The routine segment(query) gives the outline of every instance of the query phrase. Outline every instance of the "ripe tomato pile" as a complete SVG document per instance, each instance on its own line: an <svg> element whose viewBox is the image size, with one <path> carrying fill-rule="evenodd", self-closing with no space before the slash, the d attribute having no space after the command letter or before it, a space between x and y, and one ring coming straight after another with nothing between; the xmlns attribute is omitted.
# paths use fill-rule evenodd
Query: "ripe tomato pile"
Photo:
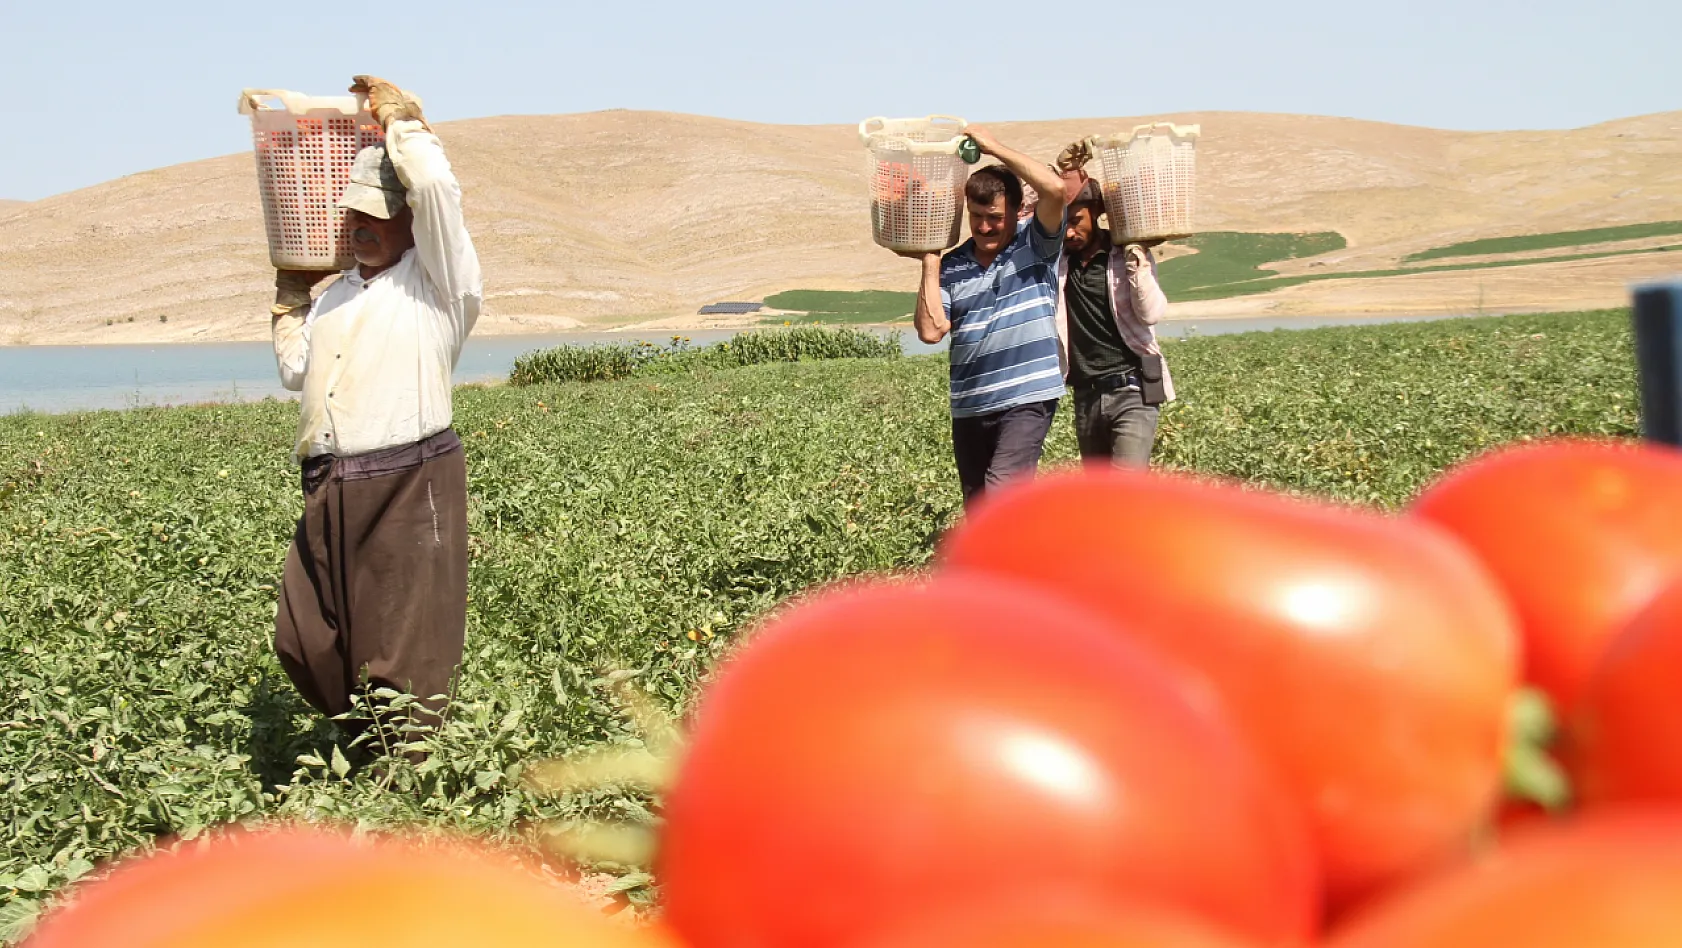
<svg viewBox="0 0 1682 948"><path fill-rule="evenodd" d="M171 852L125 862L94 883L79 885L66 904L47 916L25 944L33 948L357 948L380 945L464 948L516 948L575 945L599 948L677 948L660 929L630 930L616 926L511 858L464 840L427 842L387 837L358 839L348 832L300 826L222 833Z"/></svg>
<svg viewBox="0 0 1682 948"><path fill-rule="evenodd" d="M250 857L204 869L217 847L137 863L90 887L42 927L42 948L91 945L88 926L123 909L152 919L171 866L259 884L280 896L234 899L223 915L265 919L274 899L328 900L307 914L327 930L355 904L413 904L419 916L496 914L472 938L436 944L687 946L691 948L1262 948L1451 948L1492 946L1628 948L1682 943L1682 453L1636 443L1560 440L1505 448L1446 473L1402 513L1382 515L1179 474L1093 470L1044 477L990 496L945 540L929 576L853 583L794 601L762 624L718 671L697 702L683 759L666 797L658 867L665 915L655 928L632 932L595 925L471 859L458 892L438 890L427 856L400 852L413 886L400 895L371 888L379 873L345 856L343 870L292 879L296 855L270 856L259 880ZM1507 793L1517 761L1556 763L1574 794L1544 809ZM1555 716L1557 742L1537 748L1513 709L1542 695ZM271 945L200 935L130 945ZM550 910L555 922L542 936L517 926Z"/></svg>

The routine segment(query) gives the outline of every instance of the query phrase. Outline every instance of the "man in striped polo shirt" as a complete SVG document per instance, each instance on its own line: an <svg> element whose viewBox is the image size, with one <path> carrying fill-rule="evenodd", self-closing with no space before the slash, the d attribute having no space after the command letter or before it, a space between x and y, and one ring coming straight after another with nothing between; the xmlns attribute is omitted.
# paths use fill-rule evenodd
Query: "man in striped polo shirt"
<svg viewBox="0 0 1682 948"><path fill-rule="evenodd" d="M914 320L919 339L930 345L950 336L950 400L954 454L966 508L1000 483L1035 473L1064 386L1056 326L1059 262L1063 247L1065 192L1057 171L999 143L986 129L972 126L965 130L983 152L1002 163L975 170L965 188L971 238L943 258L939 253L921 254L922 274ZM1019 221L1025 179L1039 196L1033 215Z"/></svg>

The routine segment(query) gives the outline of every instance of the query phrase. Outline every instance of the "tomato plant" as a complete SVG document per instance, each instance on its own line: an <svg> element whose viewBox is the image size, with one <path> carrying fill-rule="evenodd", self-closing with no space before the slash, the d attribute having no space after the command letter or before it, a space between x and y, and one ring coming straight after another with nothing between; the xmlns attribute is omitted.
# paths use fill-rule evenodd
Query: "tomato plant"
<svg viewBox="0 0 1682 948"><path fill-rule="evenodd" d="M1504 587L1521 620L1526 679L1546 691L1565 714L1614 633L1682 570L1682 455L1670 449L1609 441L1559 439L1495 451L1447 473L1419 496L1411 508L1414 514L1451 530L1482 559Z"/></svg>
<svg viewBox="0 0 1682 948"><path fill-rule="evenodd" d="M442 766L423 774L338 767L332 727L296 698L261 631L273 623L275 582L301 499L288 454L298 406L285 401L85 413L0 415L0 723L0 769L12 774L0 815L0 916L0 943L10 939L71 879L160 835L245 819L336 819L370 827L412 825L509 835L545 820L643 819L648 794L635 786L558 799L532 793L518 776L531 762L639 737L596 670L642 670L635 682L664 706L681 707L742 627L791 594L853 573L920 568L930 558L929 535L958 515L961 500L951 468L946 361L937 357L841 359L729 369L707 362L657 377L588 385L461 387L455 392L456 424L469 445L473 563L470 641L450 725L427 739ZM1186 397L1164 411L1157 455L1164 463L1354 501L1400 506L1441 469L1485 445L1546 431L1635 433L1635 377L1627 310L1217 335L1163 342ZM1056 425L1045 447L1048 467L1076 458L1071 427ZM822 310L830 301L793 299L781 309Z"/></svg>
<svg viewBox="0 0 1682 948"><path fill-rule="evenodd" d="M1682 814L1654 812L1592 815L1568 822L1542 825L1516 835L1490 856L1389 897L1355 917L1329 941L1330 948L1490 948L1495 945L1534 948L1666 948L1682 943Z"/></svg>
<svg viewBox="0 0 1682 948"><path fill-rule="evenodd" d="M1143 642L1209 682L1249 737L1286 779L1311 820L1331 897L1336 905L1458 852L1498 798L1507 704L1513 692L1517 661L1511 615L1492 584L1466 552L1437 530L1404 520L1183 477L1133 471L1093 471L1047 478L999 495L951 535L941 553L942 568L951 573L1006 575L1028 581L1112 618L1116 635Z"/></svg>
<svg viewBox="0 0 1682 948"><path fill-rule="evenodd" d="M956 579L925 586L882 585L830 591L790 608L730 659L699 701L684 761L666 798L666 824L657 865L668 920L696 948L744 945L840 946L940 907L977 911L1029 889L1162 901L1254 937L1274 942L1305 938L1316 922L1318 887L1299 815L1223 719L1162 665L1109 633L1101 619L1009 582Z"/></svg>

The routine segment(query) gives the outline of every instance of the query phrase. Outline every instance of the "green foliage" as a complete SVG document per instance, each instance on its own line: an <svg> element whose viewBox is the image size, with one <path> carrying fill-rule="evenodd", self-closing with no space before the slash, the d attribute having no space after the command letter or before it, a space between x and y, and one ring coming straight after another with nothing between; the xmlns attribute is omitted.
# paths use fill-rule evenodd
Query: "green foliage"
<svg viewBox="0 0 1682 948"><path fill-rule="evenodd" d="M1262 279L1239 283L1194 288L1170 295L1171 299L1186 301L1218 299L1269 292L1291 286L1327 280L1371 279L1427 273L1505 268L1626 256L1673 252L1682 249L1682 244L1659 247L1617 250L1554 256L1449 264L1369 271L1344 271Z"/></svg>
<svg viewBox="0 0 1682 948"><path fill-rule="evenodd" d="M604 792L553 801L515 781L525 763L574 748L640 741L612 699L607 678L620 671L658 703L677 709L739 625L795 591L845 575L917 564L928 557L933 534L957 504L941 439L947 425L943 370L925 359L779 364L610 384L460 390L456 419L470 453L471 599L466 663L451 724L435 739L434 770L407 790L362 769L334 770L333 729L302 705L271 653L275 587L301 499L288 454L297 406L285 403L0 418L0 802L0 910L26 913L46 893L110 855L221 821L256 815L354 819L377 825L419 823L510 833L519 822L547 818L647 819L637 795Z"/></svg>
<svg viewBox="0 0 1682 948"><path fill-rule="evenodd" d="M754 330L738 334L727 342L699 348L690 347L688 337L674 336L668 346L649 343L564 346L529 353L517 359L509 380L511 385L524 386L544 383L613 381L642 376L666 375L705 369L726 369L768 363L850 358L898 358L903 352L897 333L885 338L863 330L804 326L778 330Z"/></svg>
<svg viewBox="0 0 1682 948"><path fill-rule="evenodd" d="M807 319L827 323L883 323L902 322L909 319L915 307L916 292L868 291L830 291L796 290L773 295L763 302L771 308L804 313Z"/></svg>
<svg viewBox="0 0 1682 948"><path fill-rule="evenodd" d="M662 347L646 342L631 344L604 344L585 346L561 346L530 352L516 358L509 380L509 384L519 386L537 384L547 381L601 382L628 379L645 366L687 348L681 337L674 337L670 347Z"/></svg>
<svg viewBox="0 0 1682 948"><path fill-rule="evenodd" d="M1541 234L1482 239L1458 243L1409 255L1402 262L1411 262L1452 257L1513 253L1564 248L1665 236L1682 235L1682 221L1668 221Z"/></svg>
<svg viewBox="0 0 1682 948"><path fill-rule="evenodd" d="M1636 435L1638 399L1628 311L1476 319L1219 336L1167 343L1166 350L1182 398L1163 414L1157 459L1167 464L1350 501L1389 506L1405 503L1427 479L1451 464L1509 440L1564 434Z"/></svg>
<svg viewBox="0 0 1682 948"><path fill-rule="evenodd" d="M1345 248L1344 238L1337 233L1289 234L1214 232L1190 237L1186 243L1200 252L1164 261L1159 265L1159 278L1170 300L1191 302L1258 294L1303 284L1328 280L1371 279L1424 273L1503 268L1682 250L1682 245L1602 251L1508 260L1459 262L1429 266L1359 271L1332 271L1283 277L1261 266L1270 262L1309 257ZM1473 241L1411 255L1404 262L1481 254L1510 253L1682 233L1682 221L1541 235Z"/></svg>
<svg viewBox="0 0 1682 948"><path fill-rule="evenodd" d="M555 797L526 785L525 768L544 757L644 741L614 696L628 685L671 712L681 711L718 657L742 629L790 594L846 576L922 567L961 505L950 453L945 357L771 364L619 381L458 390L456 424L469 448L471 561L467 650L454 707L424 766L371 767L299 700L271 653L275 587L301 498L287 455L298 408L288 402L0 418L0 916L0 929L17 933L53 891L112 855L233 819L288 817L476 830L512 841L540 820L650 822L647 791L606 789ZM1633 434L1637 399L1627 312L1609 312L1211 337L1166 343L1182 398L1163 413L1159 461L1363 503L1400 505L1441 468L1505 440L1561 433ZM1047 447L1047 468L1075 461L1066 404Z"/></svg>
<svg viewBox="0 0 1682 948"><path fill-rule="evenodd" d="M738 334L729 342L703 350L700 359L709 368L732 368L768 363L850 358L899 358L903 353L900 334L895 332L885 337L863 330L807 326L789 329L751 331Z"/></svg>
<svg viewBox="0 0 1682 948"><path fill-rule="evenodd" d="M1262 269L1262 265L1270 262L1314 256L1346 248L1347 243L1341 234L1330 232L1300 234L1276 233L1212 232L1192 236L1184 242L1198 253L1163 261L1159 266L1159 275L1162 286L1171 299L1184 299L1194 289L1223 286L1275 275L1276 271Z"/></svg>

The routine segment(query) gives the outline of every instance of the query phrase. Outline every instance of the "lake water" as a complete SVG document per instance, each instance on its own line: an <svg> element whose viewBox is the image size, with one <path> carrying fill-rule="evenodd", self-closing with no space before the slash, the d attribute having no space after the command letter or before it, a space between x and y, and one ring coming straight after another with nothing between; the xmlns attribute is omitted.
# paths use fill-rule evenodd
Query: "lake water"
<svg viewBox="0 0 1682 948"><path fill-rule="evenodd" d="M0 347L0 414L24 411L55 412L297 397L280 386L270 343L233 343ZM534 336L470 336L454 374L457 383L506 379L517 357L532 350L554 346L643 341L668 343L674 333L571 333ZM1430 317L1316 317L1177 320L1158 326L1159 336L1174 337L1379 322L1444 318ZM738 330L685 332L695 347L726 340ZM924 346L908 328L900 334L907 354L942 352L946 345Z"/></svg>

